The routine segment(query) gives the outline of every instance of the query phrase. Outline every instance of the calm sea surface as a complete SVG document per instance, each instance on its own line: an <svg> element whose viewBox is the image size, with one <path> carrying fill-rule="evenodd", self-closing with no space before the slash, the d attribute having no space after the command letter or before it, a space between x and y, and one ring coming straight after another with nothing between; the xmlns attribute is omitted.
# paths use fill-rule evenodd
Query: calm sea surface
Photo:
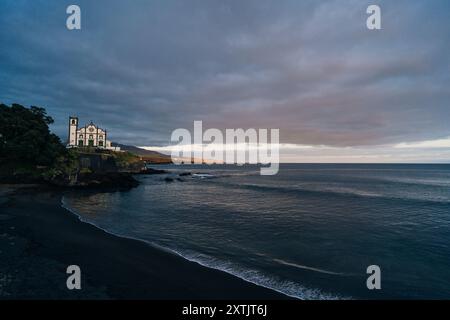
<svg viewBox="0 0 450 320"><path fill-rule="evenodd" d="M277 176L260 176L258 167L212 166L157 166L172 170L170 174L137 177L142 183L138 188L125 192L91 194L80 192L66 194L63 200L64 206L76 213L84 220L114 234L143 240L206 266L222 270L254 283L303 299L368 298L450 298L450 165L365 165L287 164L282 166ZM378 265L381 269L381 290L371 291L366 288L366 270L369 265ZM191 176L178 176L183 172L193 172ZM174 178L171 182L165 181L165 177Z"/></svg>

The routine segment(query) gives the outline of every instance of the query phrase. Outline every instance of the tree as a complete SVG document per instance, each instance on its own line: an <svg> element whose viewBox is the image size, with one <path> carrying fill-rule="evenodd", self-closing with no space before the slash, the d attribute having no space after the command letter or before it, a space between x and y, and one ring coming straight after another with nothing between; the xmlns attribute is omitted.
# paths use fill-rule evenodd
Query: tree
<svg viewBox="0 0 450 320"><path fill-rule="evenodd" d="M7 165L52 166L59 157L65 155L67 151L61 142L58 136L50 132L49 127L53 120L46 112L44 108L33 106L27 108L18 104L13 104L9 106L0 103L0 165Z"/></svg>

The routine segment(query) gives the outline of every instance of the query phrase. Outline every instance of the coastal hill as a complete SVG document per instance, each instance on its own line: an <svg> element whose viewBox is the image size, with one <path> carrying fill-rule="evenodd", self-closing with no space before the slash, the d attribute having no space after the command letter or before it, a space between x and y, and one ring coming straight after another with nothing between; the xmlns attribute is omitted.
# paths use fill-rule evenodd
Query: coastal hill
<svg viewBox="0 0 450 320"><path fill-rule="evenodd" d="M144 149L134 146L126 145L118 143L112 142L112 146L116 147L120 147L121 151L126 151L140 157L141 159L147 163L158 164L168 164L172 163L171 157L168 155L163 154L156 151L152 151Z"/></svg>

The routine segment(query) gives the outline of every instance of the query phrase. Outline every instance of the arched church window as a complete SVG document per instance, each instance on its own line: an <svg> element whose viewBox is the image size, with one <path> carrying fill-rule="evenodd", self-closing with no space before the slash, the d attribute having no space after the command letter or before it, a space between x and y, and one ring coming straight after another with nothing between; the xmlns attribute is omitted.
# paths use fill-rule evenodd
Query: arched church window
<svg viewBox="0 0 450 320"><path fill-rule="evenodd" d="M80 133L79 138L82 139L83 137L82 133L81 135Z"/></svg>

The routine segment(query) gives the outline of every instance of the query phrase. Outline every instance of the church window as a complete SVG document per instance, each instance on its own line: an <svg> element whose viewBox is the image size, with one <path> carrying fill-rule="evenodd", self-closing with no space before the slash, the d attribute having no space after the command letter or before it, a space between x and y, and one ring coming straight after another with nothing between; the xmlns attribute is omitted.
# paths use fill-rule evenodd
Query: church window
<svg viewBox="0 0 450 320"><path fill-rule="evenodd" d="M79 136L80 139L83 139L83 135L81 133Z"/></svg>
<svg viewBox="0 0 450 320"><path fill-rule="evenodd" d="M89 139L93 139L93 135L89 135Z"/></svg>

